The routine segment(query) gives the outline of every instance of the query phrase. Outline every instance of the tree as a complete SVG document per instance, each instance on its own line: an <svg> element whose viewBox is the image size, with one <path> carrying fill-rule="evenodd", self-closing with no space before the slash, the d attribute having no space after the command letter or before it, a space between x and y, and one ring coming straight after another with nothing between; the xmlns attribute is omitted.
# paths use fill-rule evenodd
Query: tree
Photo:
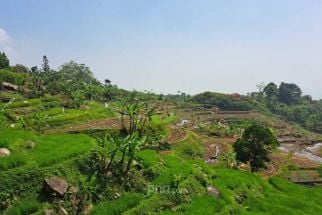
<svg viewBox="0 0 322 215"><path fill-rule="evenodd" d="M84 64L79 64L73 61L70 61L70 62L63 64L60 68L58 72L60 82L61 81L65 81L70 80L78 83L83 82L87 84L99 84L99 83L94 76L93 72L91 71L89 67Z"/></svg>
<svg viewBox="0 0 322 215"><path fill-rule="evenodd" d="M279 101L284 103L288 105L296 104L300 101L302 92L300 88L295 84L291 83L286 83L282 82L279 87L278 90L278 95Z"/></svg>
<svg viewBox="0 0 322 215"><path fill-rule="evenodd" d="M72 90L71 94L72 106L76 108L78 108L85 102L84 91L80 89L77 89L73 91Z"/></svg>
<svg viewBox="0 0 322 215"><path fill-rule="evenodd" d="M261 101L263 98L264 92L265 84L266 83L262 82L256 85L256 86L258 90L258 94L256 95L258 95L258 99Z"/></svg>
<svg viewBox="0 0 322 215"><path fill-rule="evenodd" d="M273 82L269 82L271 83L267 84L263 90L265 97L269 105L271 105L276 102L278 95L278 89L277 85Z"/></svg>
<svg viewBox="0 0 322 215"><path fill-rule="evenodd" d="M250 162L251 170L252 172L256 171L260 168L266 167L265 162L269 162L270 160L268 156L269 153L278 143L276 138L269 129L257 124L253 124L247 128L246 128L241 138L236 141L233 146L234 150L236 153L236 159L241 162Z"/></svg>
<svg viewBox="0 0 322 215"><path fill-rule="evenodd" d="M49 61L46 56L45 54L43 57L43 61L42 68L45 73L48 73L50 70Z"/></svg>
<svg viewBox="0 0 322 215"><path fill-rule="evenodd" d="M6 55L5 52L0 52L0 69L8 68L9 66L9 60Z"/></svg>
<svg viewBox="0 0 322 215"><path fill-rule="evenodd" d="M60 82L60 91L63 92L66 97L66 107L74 107L78 108L83 104L84 100L84 94L82 90L80 89L84 88L84 83L80 83L74 82L72 80L68 80L64 82Z"/></svg>
<svg viewBox="0 0 322 215"><path fill-rule="evenodd" d="M28 73L29 71L29 69L23 65L19 64L17 64L13 67L12 68L13 72L18 73Z"/></svg>
<svg viewBox="0 0 322 215"><path fill-rule="evenodd" d="M105 81L105 85L106 83L107 85L111 84L111 81L109 79L105 79L104 83Z"/></svg>
<svg viewBox="0 0 322 215"><path fill-rule="evenodd" d="M30 72L33 74L38 74L39 72L39 70L37 66L33 66L32 68L31 66Z"/></svg>

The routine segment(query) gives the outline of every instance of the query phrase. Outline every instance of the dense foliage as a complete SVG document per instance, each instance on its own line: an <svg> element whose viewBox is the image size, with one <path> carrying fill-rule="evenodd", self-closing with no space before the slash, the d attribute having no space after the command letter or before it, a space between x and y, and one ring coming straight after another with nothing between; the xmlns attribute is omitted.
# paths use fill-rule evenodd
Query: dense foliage
<svg viewBox="0 0 322 215"><path fill-rule="evenodd" d="M322 131L322 100L317 101L306 95L302 97L302 92L300 88L295 84L286 83L282 82L279 87L274 83L270 83L264 88L262 97L256 97L256 99L266 104L268 109L274 113L280 115L284 117L288 120L293 121L298 123L304 127L310 129L314 131Z"/></svg>
<svg viewBox="0 0 322 215"><path fill-rule="evenodd" d="M0 69L8 68L9 66L9 60L4 52L0 52Z"/></svg>
<svg viewBox="0 0 322 215"><path fill-rule="evenodd" d="M258 124L254 124L247 128L246 128L241 138L236 141L233 146L236 153L236 158L237 160L245 163L249 162L251 167L252 172L256 171L260 168L266 167L265 163L270 161L268 155L277 144L277 140L270 130Z"/></svg>
<svg viewBox="0 0 322 215"><path fill-rule="evenodd" d="M253 107L251 103L247 97L238 95L229 95L217 93L208 92L204 92L206 93L199 94L193 97L192 96L192 101L201 104L206 108L217 107L223 110L230 110L245 111L253 109Z"/></svg>

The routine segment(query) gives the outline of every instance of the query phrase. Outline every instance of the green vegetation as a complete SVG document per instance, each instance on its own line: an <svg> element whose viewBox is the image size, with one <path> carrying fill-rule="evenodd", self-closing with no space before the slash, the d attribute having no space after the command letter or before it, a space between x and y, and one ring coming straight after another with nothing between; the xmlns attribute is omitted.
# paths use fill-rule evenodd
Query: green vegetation
<svg viewBox="0 0 322 215"><path fill-rule="evenodd" d="M143 195L142 194L132 193L128 193L115 201L111 201L103 202L96 206L92 212L90 213L93 215L99 215L103 214L108 215L118 215L134 207L139 204L139 202L143 199Z"/></svg>
<svg viewBox="0 0 322 215"><path fill-rule="evenodd" d="M9 67L9 60L4 52L0 52L0 69L7 68Z"/></svg>
<svg viewBox="0 0 322 215"><path fill-rule="evenodd" d="M275 136L271 132L270 130L259 125L254 124L247 128L246 128L241 138L234 143L233 147L236 153L237 160L245 163L250 162L252 172L258 170L259 168L266 167L265 162L269 162L270 160L268 156L269 152L271 152L278 143Z"/></svg>
<svg viewBox="0 0 322 215"><path fill-rule="evenodd" d="M8 148L12 151L12 155L0 159L0 170L2 171L30 164L36 164L39 166L48 166L55 163L68 159L72 158L83 153L87 152L95 146L95 142L90 138L84 135L69 135L65 134L57 135L53 135L38 137L27 131L7 129L2 129L0 132L0 146Z"/></svg>
<svg viewBox="0 0 322 215"><path fill-rule="evenodd" d="M244 96L239 96L238 94L238 98L237 98L232 95L220 94L221 93L204 92L206 93L199 94L193 97L192 96L192 101L201 104L205 107L209 108L213 107L217 107L224 110L231 110L231 111L235 110L239 110L243 111L252 110L253 106L249 98L248 98Z"/></svg>
<svg viewBox="0 0 322 215"><path fill-rule="evenodd" d="M282 83L279 87L273 83L260 87L259 91L245 96L237 94L230 95L207 92L192 96L180 92L176 95L159 95L152 92L125 91L112 84L108 78L102 84L95 78L89 67L72 61L64 64L57 70L51 68L47 57L43 56L42 68L27 68L22 65L10 66L4 54L0 52L0 83L9 82L0 91L0 214L44 214L45 209L59 215L64 210L71 214L125 214L129 215L156 214L317 214L321 211L322 187L314 183L310 187L292 183L288 179L294 170L309 171L321 176L321 166L316 165L299 167L290 153L286 155L276 151L276 135L296 137L300 140L311 136L322 137L305 129L319 131L321 119L321 101L315 101L306 96L302 96L300 88L294 84ZM69 186L61 193L56 191L44 180L53 178L65 181ZM250 164L251 172L246 164Z"/></svg>

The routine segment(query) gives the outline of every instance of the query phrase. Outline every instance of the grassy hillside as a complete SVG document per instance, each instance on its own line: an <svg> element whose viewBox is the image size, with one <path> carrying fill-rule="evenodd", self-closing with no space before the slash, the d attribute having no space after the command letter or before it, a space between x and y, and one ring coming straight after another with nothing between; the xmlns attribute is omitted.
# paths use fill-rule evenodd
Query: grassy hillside
<svg viewBox="0 0 322 215"><path fill-rule="evenodd" d="M275 100L262 92L244 96L237 94L230 95L207 92L192 97L183 93L176 95L159 95L148 92L131 92L117 88L109 83L100 84L86 66L72 62L66 64L58 71L30 71L24 67L0 69L1 81L10 82L20 86L18 91L0 90L0 149L7 154L0 157L0 214L43 214L47 211L53 214L92 214L131 215L156 214L320 214L322 207L321 169L321 164L299 155L301 151L322 138L320 134L311 131L314 126L318 127L313 118L308 125L306 109L314 111L313 107L319 107L319 103L300 96L289 101ZM255 124L264 129L273 137L277 136L285 146L294 147L294 151L283 152L273 147L269 152L269 158L257 172L251 172L249 163L238 160L233 145L245 132L250 126ZM48 188L44 181L53 177L69 184L63 194ZM298 102L295 106L304 106L302 118L294 118L297 108L282 102ZM293 179L299 177L306 180L310 186L292 183ZM319 156L322 152L320 147L312 156ZM257 146L262 144L254 138Z"/></svg>

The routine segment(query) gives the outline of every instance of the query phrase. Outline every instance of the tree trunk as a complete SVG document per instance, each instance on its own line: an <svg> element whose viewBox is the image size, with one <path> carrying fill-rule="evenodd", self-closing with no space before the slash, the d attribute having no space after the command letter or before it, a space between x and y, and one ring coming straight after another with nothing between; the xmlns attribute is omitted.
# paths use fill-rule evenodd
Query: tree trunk
<svg viewBox="0 0 322 215"><path fill-rule="evenodd" d="M107 167L105 171L106 174L108 171L109 171L113 161L116 154L117 153L114 153L112 154Z"/></svg>
<svg viewBox="0 0 322 215"><path fill-rule="evenodd" d="M125 157L125 155L126 151L123 151L122 157L119 163L120 167L120 172L123 172L123 165Z"/></svg>
<svg viewBox="0 0 322 215"><path fill-rule="evenodd" d="M126 174L129 172L134 156L133 155L129 158L125 172Z"/></svg>

